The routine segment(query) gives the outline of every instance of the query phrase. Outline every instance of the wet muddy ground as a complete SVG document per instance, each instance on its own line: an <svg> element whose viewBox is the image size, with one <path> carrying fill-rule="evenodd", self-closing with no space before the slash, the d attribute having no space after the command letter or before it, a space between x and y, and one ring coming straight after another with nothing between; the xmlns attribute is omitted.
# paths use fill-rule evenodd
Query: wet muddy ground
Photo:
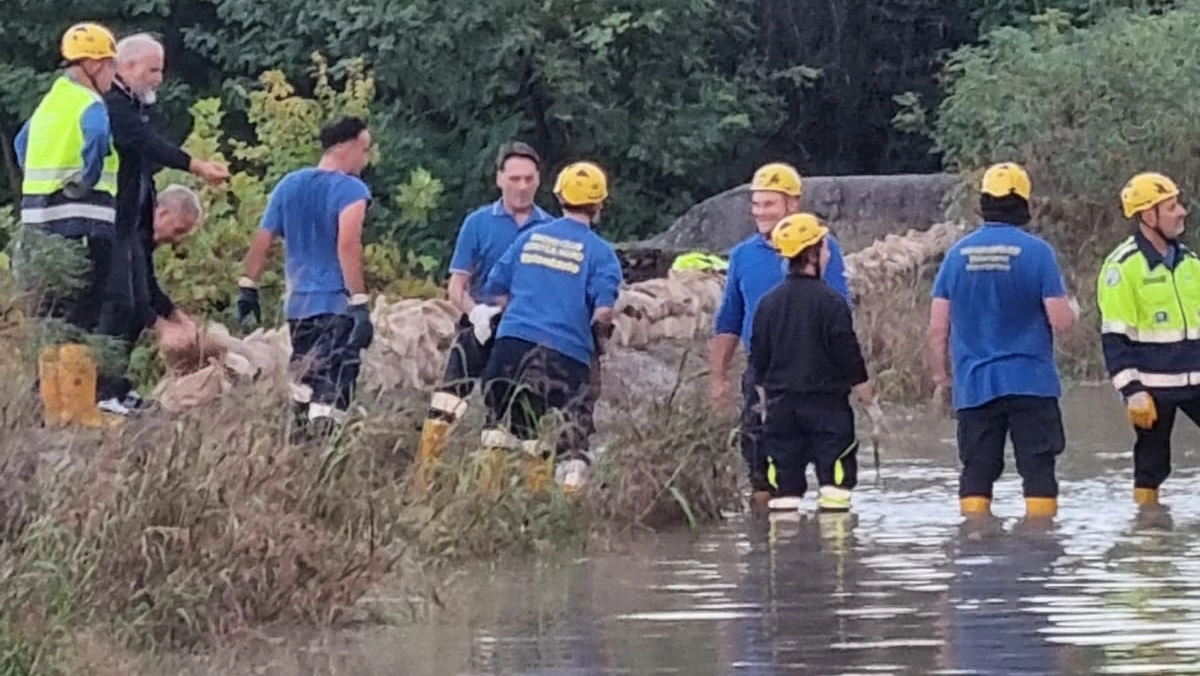
<svg viewBox="0 0 1200 676"><path fill-rule="evenodd" d="M1063 402L1070 448L1061 463L1062 494L1058 516L1048 529L1023 523L1020 484L1010 460L996 497L994 520L968 524L958 514L952 421L920 419L894 424L877 483L867 449L853 515L765 519L739 514L694 536L685 532L661 534L576 559L475 568L452 584L445 607L427 621L345 630L327 636L281 639L266 647L233 647L209 662L164 666L164 673L287 675L312 674L403 675L518 674L1111 674L1200 673L1200 485L1195 465L1200 453L1200 434L1181 416L1175 436L1174 473L1164 488L1165 509L1138 511L1132 503L1131 432L1110 387L1076 388ZM385 589L374 603L402 607L407 599L389 599Z"/></svg>

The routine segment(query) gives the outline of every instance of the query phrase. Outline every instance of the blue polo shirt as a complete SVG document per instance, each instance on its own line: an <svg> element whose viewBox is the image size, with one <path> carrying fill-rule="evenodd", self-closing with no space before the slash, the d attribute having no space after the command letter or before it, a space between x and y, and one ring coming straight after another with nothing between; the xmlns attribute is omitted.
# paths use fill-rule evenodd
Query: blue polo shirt
<svg viewBox="0 0 1200 676"><path fill-rule="evenodd" d="M507 295L509 300L496 331L497 338L514 337L542 345L584 364L590 364L595 347L591 327L593 312L598 308L614 306L623 280L621 265L613 247L585 223L564 216L533 229L524 229L513 244L492 268L482 290L483 298L492 298Z"/></svg>
<svg viewBox="0 0 1200 676"><path fill-rule="evenodd" d="M491 269L522 231L527 228L551 222L555 218L536 205L524 225L518 225L513 215L504 208L502 199L476 209L465 218L459 232L450 265L450 272L470 275L469 293L476 302L480 302L480 291Z"/></svg>
<svg viewBox="0 0 1200 676"><path fill-rule="evenodd" d="M785 278L788 261L773 248L765 236L755 233L736 245L731 251L723 298L714 320L714 333L739 335L745 348L749 350L750 339L754 313L761 298ZM835 237L829 236L830 259L823 273L823 280L843 297L848 304L852 303L848 280L841 248Z"/></svg>
<svg viewBox="0 0 1200 676"><path fill-rule="evenodd" d="M953 397L956 410L977 407L1006 395L1060 397L1061 387L1054 354L1053 333L1042 302L1047 298L1066 296L1065 286L1054 252L1048 243L1016 226L988 222L953 245L946 254L935 279L932 296L950 301L950 354L953 371Z"/></svg>
<svg viewBox="0 0 1200 676"><path fill-rule="evenodd" d="M285 311L287 319L300 319L325 314L344 314L348 304L348 296L339 259L337 242L340 214L348 207L357 202L371 199L370 190L359 178L345 173L311 167L297 170L285 175L271 192L260 226L285 241L285 258L286 292Z"/></svg>

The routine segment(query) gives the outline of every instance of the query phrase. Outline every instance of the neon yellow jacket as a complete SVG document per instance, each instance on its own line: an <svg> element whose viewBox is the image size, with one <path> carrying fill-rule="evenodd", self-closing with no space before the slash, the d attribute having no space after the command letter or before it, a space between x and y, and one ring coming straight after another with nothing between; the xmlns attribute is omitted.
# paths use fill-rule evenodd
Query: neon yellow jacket
<svg viewBox="0 0 1200 676"><path fill-rule="evenodd" d="M1105 260L1097 280L1097 299L1102 319L1102 344L1105 364L1114 387L1127 397L1139 391L1147 391L1157 399L1200 395L1200 257L1181 244L1175 244L1173 269L1139 232L1118 245Z"/></svg>

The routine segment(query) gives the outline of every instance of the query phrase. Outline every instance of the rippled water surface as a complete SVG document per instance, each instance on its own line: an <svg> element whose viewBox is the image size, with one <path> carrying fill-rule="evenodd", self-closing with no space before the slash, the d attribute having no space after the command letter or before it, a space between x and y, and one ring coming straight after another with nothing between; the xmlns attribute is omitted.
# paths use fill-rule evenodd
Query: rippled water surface
<svg viewBox="0 0 1200 676"><path fill-rule="evenodd" d="M471 571L454 585L447 609L427 624L365 628L228 656L192 673L417 675L430 674L1113 674L1200 673L1200 504L1195 466L1200 434L1181 416L1175 434L1174 472L1164 489L1165 509L1139 512L1132 503L1131 432L1110 389L1101 387L1074 390L1064 402L1070 448L1062 461L1060 514L1048 529L1023 523L1020 489L1011 460L997 492L994 520L968 525L958 514L952 422L921 420L895 425L877 483L867 450L854 515L763 519L739 514L696 535L672 533L639 539L617 552L594 552L586 559Z"/></svg>

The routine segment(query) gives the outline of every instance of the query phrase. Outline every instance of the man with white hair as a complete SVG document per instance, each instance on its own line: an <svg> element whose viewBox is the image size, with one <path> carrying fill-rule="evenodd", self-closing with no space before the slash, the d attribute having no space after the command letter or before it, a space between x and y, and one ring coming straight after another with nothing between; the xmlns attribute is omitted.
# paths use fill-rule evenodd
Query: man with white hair
<svg viewBox="0 0 1200 676"><path fill-rule="evenodd" d="M116 238L98 332L124 339L130 352L142 329L155 324L157 315L143 294L148 271L138 274L153 247L157 198L153 178L154 173L164 167L187 171L211 183L219 183L229 178L228 168L220 162L197 159L161 136L151 120L151 109L163 80L164 50L161 44L149 34L138 33L117 42L117 76L105 97L114 143L120 162L117 180ZM102 378L96 395L106 411L122 414L141 405L140 399L128 397L128 381L123 378Z"/></svg>

